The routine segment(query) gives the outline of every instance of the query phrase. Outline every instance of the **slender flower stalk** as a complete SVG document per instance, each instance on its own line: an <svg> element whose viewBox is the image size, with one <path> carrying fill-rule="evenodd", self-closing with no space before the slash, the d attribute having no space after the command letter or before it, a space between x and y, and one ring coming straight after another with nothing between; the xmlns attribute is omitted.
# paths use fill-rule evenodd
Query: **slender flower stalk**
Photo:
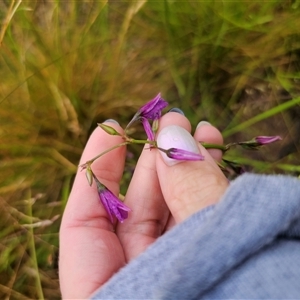
<svg viewBox="0 0 300 300"><path fill-rule="evenodd" d="M224 145L218 144L214 144L202 142L199 143L206 149L218 149L224 152L225 152L234 144L232 143L233 144Z"/></svg>
<svg viewBox="0 0 300 300"><path fill-rule="evenodd" d="M107 153L113 150L122 146L124 146L130 143L129 140L124 141L126 142L121 143L110 148L102 152L91 159L85 163L80 165L80 166L82 169L83 170L91 166L91 165L94 161L102 156Z"/></svg>
<svg viewBox="0 0 300 300"><path fill-rule="evenodd" d="M97 179L95 175L93 175L95 181L97 185L97 188L101 203L107 212L111 221L113 224L114 216L118 219L119 222L123 223L123 222L127 217L128 219L128 212L132 210L128 207L121 201L105 186Z"/></svg>

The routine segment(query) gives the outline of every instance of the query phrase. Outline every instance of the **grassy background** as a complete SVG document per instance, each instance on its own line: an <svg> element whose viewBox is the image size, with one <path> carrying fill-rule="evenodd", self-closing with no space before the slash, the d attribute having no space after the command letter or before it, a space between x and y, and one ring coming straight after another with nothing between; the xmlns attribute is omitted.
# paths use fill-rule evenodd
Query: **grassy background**
<svg viewBox="0 0 300 300"><path fill-rule="evenodd" d="M171 0L109 1L18 1L0 1L0 192L0 299L60 299L57 272L58 234L60 221L80 155L89 135L97 123L113 117L125 126L138 107L160 92L170 105L182 108L194 126L201 120L208 120L222 130L226 142L249 139L257 135L282 135L283 141L255 152L232 150L226 157L245 164L248 169L257 172L299 174L300 96L300 0L248 1L175 1Z"/></svg>

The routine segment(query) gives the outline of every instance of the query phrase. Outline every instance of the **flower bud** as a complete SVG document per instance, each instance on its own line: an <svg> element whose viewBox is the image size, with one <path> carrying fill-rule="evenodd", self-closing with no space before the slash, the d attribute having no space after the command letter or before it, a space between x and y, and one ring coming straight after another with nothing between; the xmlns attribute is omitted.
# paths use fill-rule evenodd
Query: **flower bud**
<svg viewBox="0 0 300 300"><path fill-rule="evenodd" d="M180 149L175 148L171 148L165 151L165 152L169 158L182 161L199 161L204 160L204 156L202 154ZM161 150L160 147L159 150Z"/></svg>
<svg viewBox="0 0 300 300"><path fill-rule="evenodd" d="M96 124L100 127L106 132L111 135L116 135L120 136L122 135L118 132L112 127L102 123L100 123Z"/></svg>
<svg viewBox="0 0 300 300"><path fill-rule="evenodd" d="M237 143L244 148L249 149L256 150L261 146L272 143L279 140L281 140L283 139L279 136L258 136L249 141L241 142Z"/></svg>
<svg viewBox="0 0 300 300"><path fill-rule="evenodd" d="M152 132L155 133L158 131L159 124L159 120L157 119L155 119L152 124Z"/></svg>
<svg viewBox="0 0 300 300"><path fill-rule="evenodd" d="M90 186L92 185L93 181L93 173L89 165L86 169L86 177Z"/></svg>
<svg viewBox="0 0 300 300"><path fill-rule="evenodd" d="M279 136L258 136L253 139L260 145L263 145L275 142L276 141L281 140L283 139Z"/></svg>

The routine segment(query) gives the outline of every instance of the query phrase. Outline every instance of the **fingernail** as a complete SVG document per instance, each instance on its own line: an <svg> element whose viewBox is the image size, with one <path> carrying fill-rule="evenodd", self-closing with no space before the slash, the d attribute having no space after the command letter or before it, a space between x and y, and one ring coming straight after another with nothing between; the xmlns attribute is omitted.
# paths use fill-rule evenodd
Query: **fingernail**
<svg viewBox="0 0 300 300"><path fill-rule="evenodd" d="M177 108L173 108L168 111L169 112L175 112L180 114L184 116L186 115L184 113L181 109Z"/></svg>
<svg viewBox="0 0 300 300"><path fill-rule="evenodd" d="M104 123L108 123L106 122L114 123L118 125L120 125L116 120L112 119L108 119L103 122Z"/></svg>
<svg viewBox="0 0 300 300"><path fill-rule="evenodd" d="M158 135L157 140L158 147L162 148L166 150L171 148L175 148L192 152L196 153L200 153L197 143L188 131L181 127L176 125L171 125L164 128L160 131ZM166 154L161 151L160 152L164 161L168 166L172 166L181 162L183 162L168 157Z"/></svg>
<svg viewBox="0 0 300 300"><path fill-rule="evenodd" d="M210 125L212 124L207 121L200 121L197 126L196 129L204 125L209 125L212 126Z"/></svg>

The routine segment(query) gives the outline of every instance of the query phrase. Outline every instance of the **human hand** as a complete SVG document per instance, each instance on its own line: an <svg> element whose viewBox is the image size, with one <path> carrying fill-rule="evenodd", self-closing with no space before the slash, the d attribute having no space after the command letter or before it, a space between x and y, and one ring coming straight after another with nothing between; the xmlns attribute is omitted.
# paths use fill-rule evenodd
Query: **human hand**
<svg viewBox="0 0 300 300"><path fill-rule="evenodd" d="M60 280L62 295L64 299L77 298L86 298L105 283L109 278L130 260L137 256L167 230L175 224L181 222L197 211L209 205L217 202L226 189L228 182L214 161L214 159L220 160L222 153L218 150L207 150L200 146L201 152L205 157L205 161L182 162L171 167L166 165L160 152L155 149L145 150L150 147L145 145L146 149L142 152L126 195L125 203L133 210L129 213L129 218L122 224L111 224L106 212L99 202L99 196L97 190L89 187L84 172L77 173L73 187L62 221L60 233ZM100 180L104 184L117 196L119 191L119 182L123 172L125 156L125 146L112 151L95 161L93 165L93 171ZM98 127L90 138L81 159L81 164L106 149L122 142L121 137L108 135ZM197 141L204 141L208 143L221 144L222 140L220 132L212 126L205 124L197 129L194 136ZM160 118L160 130L170 125L176 125L190 131L191 125L185 117L177 113L171 112ZM121 133L123 129L118 125L110 122L109 125Z"/></svg>

